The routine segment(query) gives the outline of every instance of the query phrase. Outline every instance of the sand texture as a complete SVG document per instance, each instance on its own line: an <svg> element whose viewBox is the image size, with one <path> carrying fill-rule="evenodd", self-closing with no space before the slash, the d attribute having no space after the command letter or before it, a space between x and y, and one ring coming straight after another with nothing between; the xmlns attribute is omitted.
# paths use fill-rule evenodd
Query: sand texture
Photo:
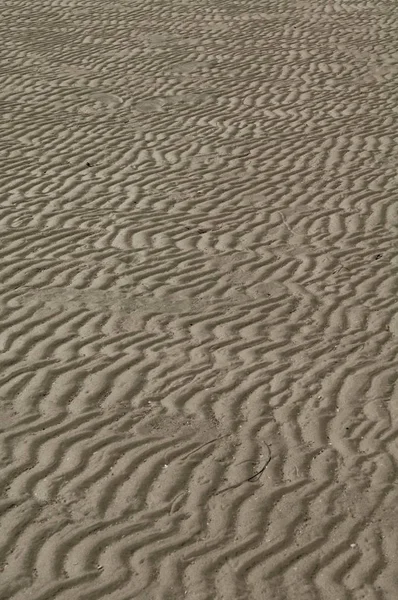
<svg viewBox="0 0 398 600"><path fill-rule="evenodd" d="M392 1L274 0L0 0L0 600L398 600L398 4Z"/></svg>

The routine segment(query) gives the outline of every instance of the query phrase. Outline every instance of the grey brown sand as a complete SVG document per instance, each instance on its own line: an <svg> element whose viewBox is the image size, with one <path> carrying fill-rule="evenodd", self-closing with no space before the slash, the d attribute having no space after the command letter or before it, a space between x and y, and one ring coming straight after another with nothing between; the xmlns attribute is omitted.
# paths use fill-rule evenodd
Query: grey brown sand
<svg viewBox="0 0 398 600"><path fill-rule="evenodd" d="M1 2L0 146L1 470L0 599L26 600L377 600L398 598L397 532L398 514L397 268L398 10L393 2L273 1L50 1Z"/></svg>

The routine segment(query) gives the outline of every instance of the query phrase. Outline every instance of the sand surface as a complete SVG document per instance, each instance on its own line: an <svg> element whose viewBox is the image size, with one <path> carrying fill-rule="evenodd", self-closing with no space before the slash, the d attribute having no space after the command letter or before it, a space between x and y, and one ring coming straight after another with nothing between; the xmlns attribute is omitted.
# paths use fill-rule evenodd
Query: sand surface
<svg viewBox="0 0 398 600"><path fill-rule="evenodd" d="M398 7L394 1L182 0L1 0L0 5L0 568L0 600L397 600L398 594Z"/></svg>

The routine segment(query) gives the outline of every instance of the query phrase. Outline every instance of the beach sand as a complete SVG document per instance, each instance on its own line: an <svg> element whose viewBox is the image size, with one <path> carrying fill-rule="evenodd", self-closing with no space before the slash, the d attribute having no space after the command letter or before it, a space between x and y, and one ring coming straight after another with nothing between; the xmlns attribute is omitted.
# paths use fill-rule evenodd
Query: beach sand
<svg viewBox="0 0 398 600"><path fill-rule="evenodd" d="M391 2L253 0L212 2L204 0L24 1L3 0L0 5L0 255L0 600L394 600L398 597L398 252L398 8Z"/></svg>

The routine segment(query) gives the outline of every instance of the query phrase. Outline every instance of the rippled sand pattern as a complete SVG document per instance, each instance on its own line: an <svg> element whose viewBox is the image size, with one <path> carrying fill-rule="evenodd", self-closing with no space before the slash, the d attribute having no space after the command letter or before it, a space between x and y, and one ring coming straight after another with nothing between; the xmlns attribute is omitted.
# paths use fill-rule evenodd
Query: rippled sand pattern
<svg viewBox="0 0 398 600"><path fill-rule="evenodd" d="M0 600L394 600L398 598L398 7L394 1L180 0L48 0L1 0L0 5L0 410Z"/></svg>

